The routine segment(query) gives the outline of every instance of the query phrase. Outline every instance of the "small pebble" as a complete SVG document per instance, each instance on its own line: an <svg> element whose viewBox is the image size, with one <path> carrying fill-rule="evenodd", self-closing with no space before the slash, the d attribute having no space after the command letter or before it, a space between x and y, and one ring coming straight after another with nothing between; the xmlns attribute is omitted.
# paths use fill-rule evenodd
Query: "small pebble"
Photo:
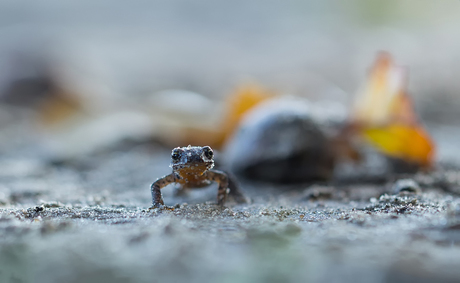
<svg viewBox="0 0 460 283"><path fill-rule="evenodd" d="M421 189L417 182L412 179L401 179L396 181L393 185L391 190L393 194L398 194L402 195L411 194L421 194Z"/></svg>

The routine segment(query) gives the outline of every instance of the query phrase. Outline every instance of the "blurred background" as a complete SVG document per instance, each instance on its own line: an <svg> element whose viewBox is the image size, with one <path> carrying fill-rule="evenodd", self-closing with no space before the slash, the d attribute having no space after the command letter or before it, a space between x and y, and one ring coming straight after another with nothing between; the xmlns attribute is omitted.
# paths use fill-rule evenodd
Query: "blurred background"
<svg viewBox="0 0 460 283"><path fill-rule="evenodd" d="M57 0L23 1L0 0L0 240L0 282L139 282L166 281L203 282L212 278L227 282L298 282L307 278L319 282L407 282L458 281L460 204L460 153L458 149L460 113L460 0L348 0L224 1L220 0L110 1L96 0L62 1ZM356 94L365 81L379 51L385 51L392 55L396 64L408 68L408 91L414 102L416 112L436 145L435 167L442 163L434 172L409 176L414 187L395 188L408 191L410 196L386 195L393 186L396 176L373 183L344 184L337 190L336 184L295 185L242 182L244 190L254 202L247 205L231 205L222 212L205 201L216 200L215 186L184 197L174 197L172 188L162 190L166 205L182 204L175 212L145 212L151 204L149 185L157 178L172 171L169 167L171 147L203 144L216 140L216 131L224 129L232 94L242 86L254 83L271 93L290 94L312 102L333 101L335 107L325 107L321 113L346 119ZM325 157L315 174L326 179L333 173L328 148L318 151ZM237 153L246 157L239 143L234 143ZM221 165L223 152L216 151L216 158ZM351 167L351 174L363 172ZM309 159L317 166L319 158Z"/></svg>
<svg viewBox="0 0 460 283"><path fill-rule="evenodd" d="M184 88L208 95L221 96L243 79L256 79L265 84L288 91L315 93L321 83L334 85L348 93L353 93L360 82L367 67L378 50L387 50L411 70L411 90L420 98L434 94L446 96L455 92L458 86L454 76L458 70L458 9L459 1L361 1L287 1L282 4L275 1L237 1L230 3L223 1L201 1L194 3L187 1L137 1L131 4L120 1L81 1L71 4L47 0L40 3L19 4L13 1L3 1L1 12L2 87L14 78L33 76L33 70L53 66L69 80L84 82L95 85L93 91L134 96L168 88Z"/></svg>
<svg viewBox="0 0 460 283"><path fill-rule="evenodd" d="M197 99L208 98L211 103L207 108L217 121L222 108L219 103L240 84L255 81L270 89L316 99L332 99L347 105L364 79L376 53L381 50L390 51L398 64L409 67L409 90L415 101L418 113L427 122L438 143L440 156L450 156L450 142L444 143L444 129L454 134L449 126L455 126L459 118L458 112L460 83L456 76L460 71L460 32L458 28L460 3L456 1L366 1L362 0L340 1L231 1L138 1L131 3L120 1L79 1L74 3L47 0L38 2L2 1L0 13L0 93L2 100L16 105L37 107L41 96L61 94L71 98L64 108L83 107L87 115L124 112L125 116L104 120L101 125L113 124L132 119L135 126L118 126L131 129L129 135L135 136L159 126L145 117L145 111L154 113L164 107L177 106L172 114L182 112L178 97L163 94L159 100L155 100L158 93L165 90L178 89L199 93L199 98L182 94L180 98L202 105ZM13 119L8 107L2 107L2 127ZM48 115L45 121L61 119L61 109L58 114ZM51 152L64 152L69 150L51 144ZM8 140L14 139L13 130L9 129ZM145 106L141 114L137 113L139 104ZM51 106L47 105L40 110L46 112ZM84 146L79 142L71 147Z"/></svg>
<svg viewBox="0 0 460 283"><path fill-rule="evenodd" d="M129 149L139 143L162 144L164 155L159 164L167 164L167 153L174 146L216 144L228 118L229 99L241 85L256 83L269 92L294 95L310 101L334 101L334 107L323 107L326 115L333 114L345 119L359 89L365 82L378 52L385 51L392 55L396 64L408 69L408 91L414 102L416 112L432 137L436 148L435 161L460 164L460 153L457 149L457 141L460 136L458 107L460 83L456 76L460 71L459 1L405 1L289 1L281 3L274 1L201 1L194 3L187 1L137 1L131 4L120 1L81 1L74 3L46 0L38 3L32 1L27 4L5 1L0 4L0 153L12 159L20 157L54 163L90 157L95 153ZM245 154L237 142L237 151ZM160 158L148 150L153 159Z"/></svg>

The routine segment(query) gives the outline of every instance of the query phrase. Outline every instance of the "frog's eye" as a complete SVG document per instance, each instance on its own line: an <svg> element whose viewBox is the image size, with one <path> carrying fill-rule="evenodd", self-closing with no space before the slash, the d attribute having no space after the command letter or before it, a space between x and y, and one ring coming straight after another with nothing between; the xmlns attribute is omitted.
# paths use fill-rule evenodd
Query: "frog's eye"
<svg viewBox="0 0 460 283"><path fill-rule="evenodd" d="M213 150L208 146L204 146L203 148L204 156L208 159L212 159L213 157Z"/></svg>
<svg viewBox="0 0 460 283"><path fill-rule="evenodd" d="M172 153L171 158L173 162L176 162L180 160L181 154L181 150L178 148L177 148L173 150Z"/></svg>

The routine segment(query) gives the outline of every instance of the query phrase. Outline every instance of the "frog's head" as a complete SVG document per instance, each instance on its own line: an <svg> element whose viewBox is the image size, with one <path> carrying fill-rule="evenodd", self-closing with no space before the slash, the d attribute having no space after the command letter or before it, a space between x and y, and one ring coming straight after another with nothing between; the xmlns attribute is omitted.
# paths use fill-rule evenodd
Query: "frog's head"
<svg viewBox="0 0 460 283"><path fill-rule="evenodd" d="M173 149L171 157L171 163L170 167L172 167L173 171L183 178L187 175L202 175L209 169L213 168L214 164L213 155L214 157L213 150L208 146L189 146L187 147L178 147Z"/></svg>

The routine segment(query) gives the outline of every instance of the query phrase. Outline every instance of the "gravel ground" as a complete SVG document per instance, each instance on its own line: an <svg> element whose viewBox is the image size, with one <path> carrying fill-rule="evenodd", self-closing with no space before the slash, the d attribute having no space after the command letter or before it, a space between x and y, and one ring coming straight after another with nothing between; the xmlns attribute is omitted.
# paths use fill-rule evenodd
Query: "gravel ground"
<svg viewBox="0 0 460 283"><path fill-rule="evenodd" d="M166 203L174 206L174 210L148 210L150 203L149 183L157 177L168 172L169 150L157 145L139 145L128 149L108 151L72 164L50 165L28 157L14 159L6 157L0 159L0 177L2 189L0 196L0 282L280 282L457 282L459 277L460 199L455 192L458 186L456 169L438 170L430 174L419 174L411 176L422 188L422 193L390 194L393 177L383 184L361 183L276 186L242 180L242 185L253 203L241 206L230 201L223 210L214 204L216 188L212 187L194 192L179 198L172 196L173 188L165 188L164 193Z"/></svg>

